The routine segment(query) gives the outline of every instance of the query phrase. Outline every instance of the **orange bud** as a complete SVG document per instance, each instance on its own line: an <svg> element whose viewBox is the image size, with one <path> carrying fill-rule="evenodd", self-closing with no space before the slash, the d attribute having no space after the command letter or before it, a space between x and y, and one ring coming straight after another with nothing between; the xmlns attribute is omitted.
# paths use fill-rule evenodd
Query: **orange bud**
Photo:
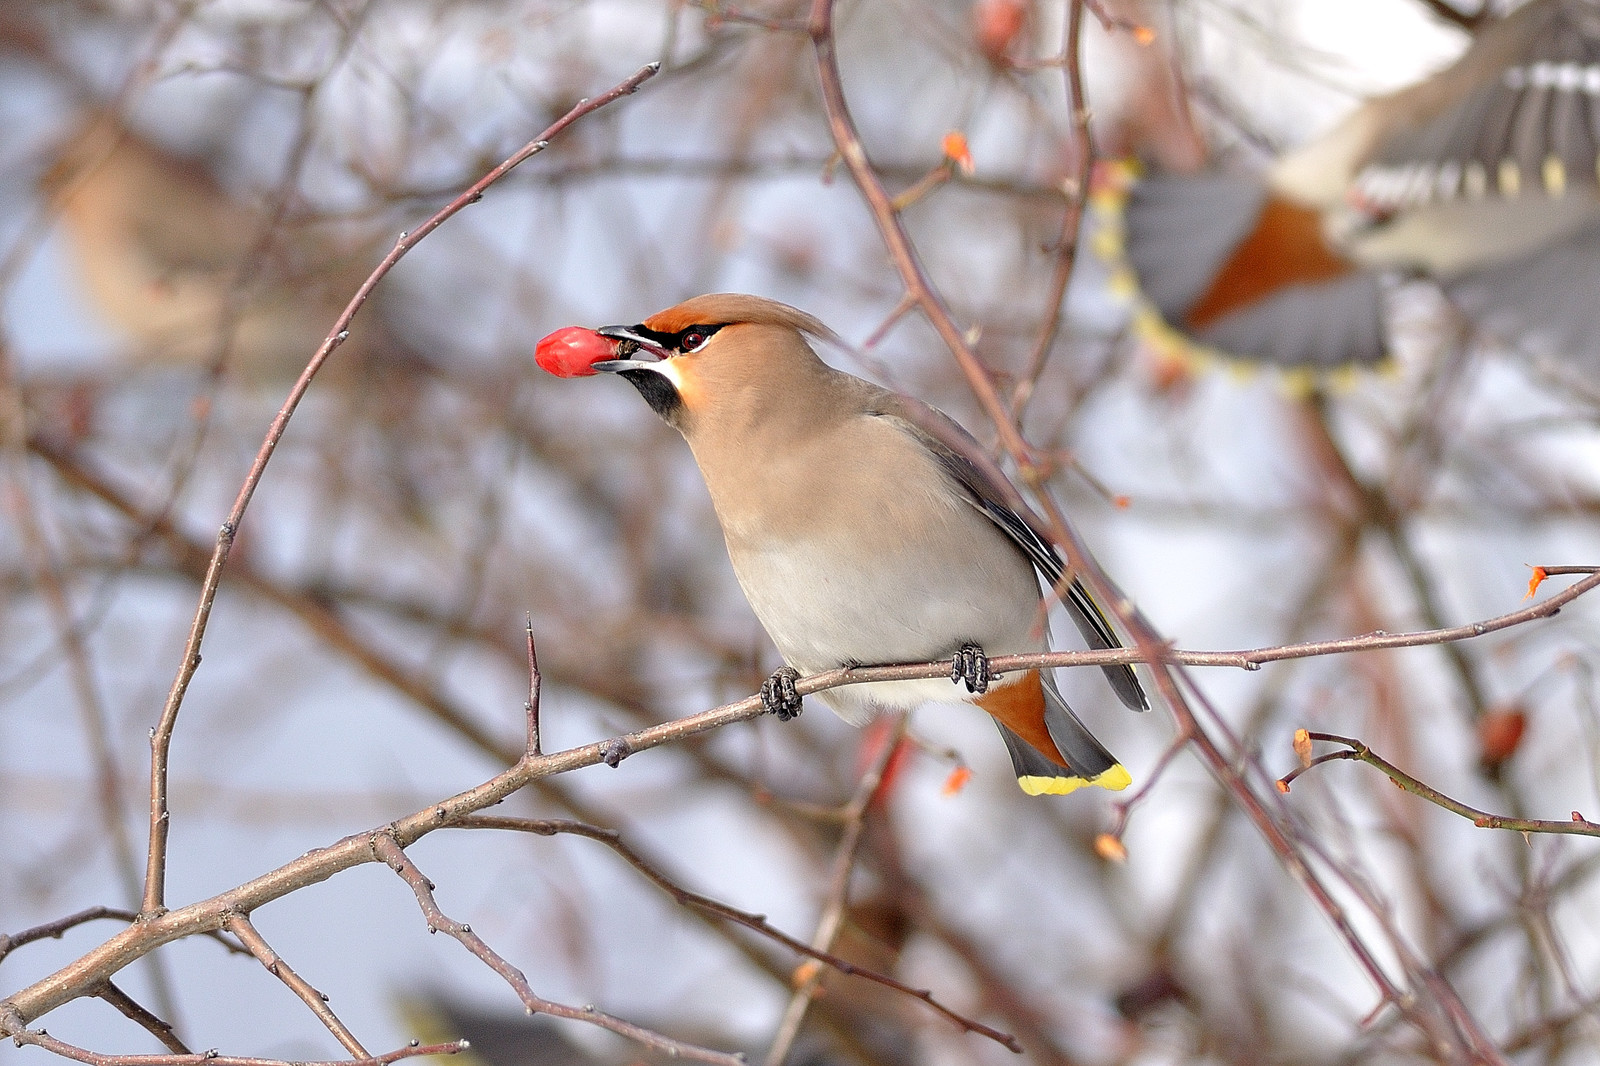
<svg viewBox="0 0 1600 1066"><path fill-rule="evenodd" d="M1496 769L1509 759L1517 750L1526 728L1526 716L1521 710L1514 707L1489 711L1480 718L1477 724L1480 763L1487 769Z"/></svg>
<svg viewBox="0 0 1600 1066"><path fill-rule="evenodd" d="M1289 783L1286 779L1280 779L1275 782L1276 787L1280 793L1286 794L1291 791L1291 787Z"/></svg>
<svg viewBox="0 0 1600 1066"><path fill-rule="evenodd" d="M814 980L819 976L823 968L821 963L814 959L807 958L797 965L791 976L792 987L801 987Z"/></svg>
<svg viewBox="0 0 1600 1066"><path fill-rule="evenodd" d="M941 794L945 796L954 796L963 790L973 775L972 770L964 765L956 765L949 774L941 789Z"/></svg>
<svg viewBox="0 0 1600 1066"><path fill-rule="evenodd" d="M1293 738L1293 749L1303 767L1309 767L1312 761L1312 742L1307 729L1296 729Z"/></svg>
<svg viewBox="0 0 1600 1066"><path fill-rule="evenodd" d="M1095 838L1094 847L1097 854L1106 861L1121 863L1127 861L1127 848L1119 838L1109 833L1100 833Z"/></svg>
<svg viewBox="0 0 1600 1066"><path fill-rule="evenodd" d="M994 65L1003 66L1007 64L1009 51L1023 27L1028 8L1022 0L980 0L973 8L973 31L979 51Z"/></svg>
<svg viewBox="0 0 1600 1066"><path fill-rule="evenodd" d="M963 175L971 175L975 169L968 143L963 133L959 131L952 131L943 136L942 149L945 158L953 162Z"/></svg>
<svg viewBox="0 0 1600 1066"><path fill-rule="evenodd" d="M1533 598L1537 590L1546 578L1549 576L1547 570L1541 566L1533 566L1527 590L1524 600Z"/></svg>
<svg viewBox="0 0 1600 1066"><path fill-rule="evenodd" d="M1133 27L1132 34L1135 41L1139 46L1144 47L1148 46L1154 42L1156 38L1156 33L1152 27L1141 25Z"/></svg>
<svg viewBox="0 0 1600 1066"><path fill-rule="evenodd" d="M1179 352L1152 352L1148 371L1151 384L1157 393L1164 395L1181 395L1192 385L1194 378L1193 361Z"/></svg>
<svg viewBox="0 0 1600 1066"><path fill-rule="evenodd" d="M1112 498L1112 503L1115 508L1121 510L1127 510L1131 505L1131 498L1126 495L1117 495Z"/></svg>

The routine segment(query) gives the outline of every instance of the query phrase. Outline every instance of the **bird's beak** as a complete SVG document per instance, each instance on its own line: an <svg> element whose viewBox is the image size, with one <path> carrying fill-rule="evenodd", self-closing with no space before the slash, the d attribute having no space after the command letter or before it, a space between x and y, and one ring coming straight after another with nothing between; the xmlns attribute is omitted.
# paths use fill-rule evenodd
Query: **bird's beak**
<svg viewBox="0 0 1600 1066"><path fill-rule="evenodd" d="M638 326L618 326L603 327L595 331L601 336L616 341L615 358L592 363L591 369L598 372L620 372L632 369L648 368L669 358L671 353L648 335Z"/></svg>

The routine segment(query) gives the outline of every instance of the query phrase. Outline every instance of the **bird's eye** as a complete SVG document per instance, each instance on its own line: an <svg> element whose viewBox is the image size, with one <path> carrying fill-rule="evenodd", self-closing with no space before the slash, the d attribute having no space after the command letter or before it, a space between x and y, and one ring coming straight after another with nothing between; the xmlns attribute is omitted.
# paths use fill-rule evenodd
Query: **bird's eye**
<svg viewBox="0 0 1600 1066"><path fill-rule="evenodd" d="M680 335L679 352L690 353L698 350L708 341L714 330L696 327L685 331Z"/></svg>

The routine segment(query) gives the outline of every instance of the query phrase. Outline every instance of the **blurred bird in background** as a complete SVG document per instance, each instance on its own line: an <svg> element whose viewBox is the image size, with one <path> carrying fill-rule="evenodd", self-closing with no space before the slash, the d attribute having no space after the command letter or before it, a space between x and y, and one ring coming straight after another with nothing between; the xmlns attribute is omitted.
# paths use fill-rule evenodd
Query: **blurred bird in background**
<svg viewBox="0 0 1600 1066"><path fill-rule="evenodd" d="M93 306L128 339L130 360L137 364L208 365L216 361L249 382L289 378L302 369L379 257L371 236L341 240L331 227L290 224L285 212L243 201L226 191L201 161L180 157L128 128L114 112L100 110L86 117L61 144L39 185L59 218L69 252ZM337 363L357 362L374 350L374 329L356 330Z"/></svg>
<svg viewBox="0 0 1600 1066"><path fill-rule="evenodd" d="M1319 367L1374 363L1390 352L1385 296L1392 277L1432 277L1477 327L1532 354L1592 370L1600 364L1600 171L1600 5L1591 0L1534 0L1504 18L1487 22L1462 57L1441 72L1406 89L1370 100L1328 133L1278 160L1261 176L1224 172L1151 175L1135 182L1125 202L1125 252L1139 289L1169 326L1224 355L1282 365Z"/></svg>
<svg viewBox="0 0 1600 1066"><path fill-rule="evenodd" d="M148 412L214 380L277 401L309 362L382 255L392 235L318 214L294 189L252 198L230 192L214 175L210 159L182 157L143 136L112 110L94 109L59 143L39 181L39 190L57 219L81 292L124 342L110 360L65 382L73 406L91 422L113 385ZM426 518L429 474L404 438L431 414L441 391L473 384L446 380L408 339L389 286L381 286L318 375L315 394L330 399L324 444L330 466L349 466L351 479L376 490L374 500L409 520ZM64 406L50 396L58 376L45 374L32 391L44 411ZM146 371L165 372L153 390L134 388ZM172 373L190 374L191 386L173 389Z"/></svg>

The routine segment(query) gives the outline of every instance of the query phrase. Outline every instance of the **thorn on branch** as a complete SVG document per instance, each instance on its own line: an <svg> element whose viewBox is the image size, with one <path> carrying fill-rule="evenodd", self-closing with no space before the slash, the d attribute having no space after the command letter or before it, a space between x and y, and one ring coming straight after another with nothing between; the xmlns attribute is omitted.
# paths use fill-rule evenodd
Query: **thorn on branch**
<svg viewBox="0 0 1600 1066"><path fill-rule="evenodd" d="M526 728L525 754L531 758L541 755L540 738L540 712L542 679L539 669L532 620L530 611L525 620L526 644L529 676L528 697L525 704Z"/></svg>

